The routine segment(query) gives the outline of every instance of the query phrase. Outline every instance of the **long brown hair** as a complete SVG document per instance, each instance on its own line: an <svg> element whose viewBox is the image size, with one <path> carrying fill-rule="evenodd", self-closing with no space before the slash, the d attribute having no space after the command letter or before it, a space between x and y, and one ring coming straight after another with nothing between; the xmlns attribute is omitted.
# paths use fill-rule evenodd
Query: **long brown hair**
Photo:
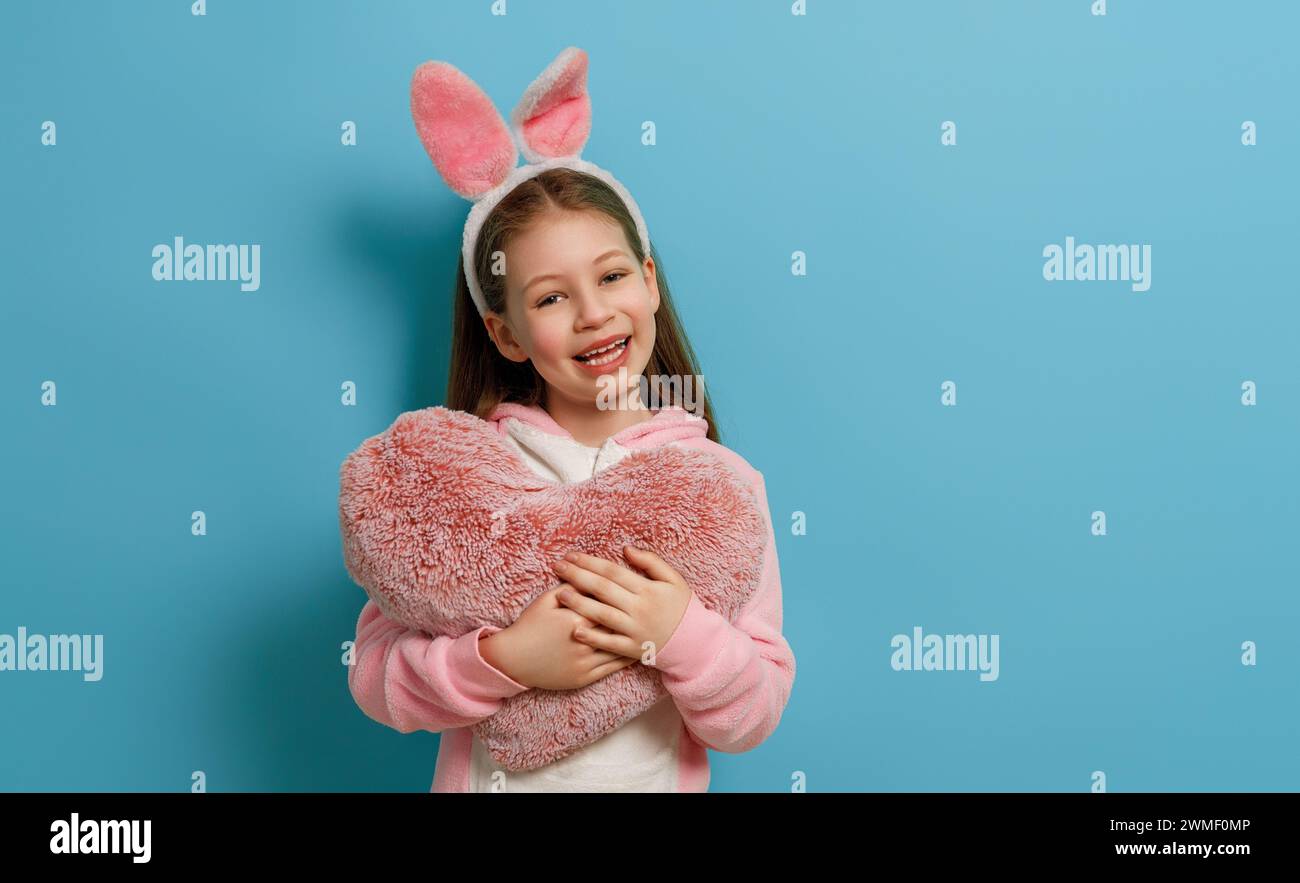
<svg viewBox="0 0 1300 883"><path fill-rule="evenodd" d="M483 223L475 248L474 265L481 291L489 309L504 316L506 303L505 276L491 273L491 257L550 207L576 211L601 211L621 225L628 245L643 269L645 257L635 223L620 197L600 178L560 166L541 173L521 183L497 205ZM451 354L446 406L486 418L499 403L506 402L545 406L545 382L530 361L514 362L502 356L492 341L472 300L461 263L457 261ZM718 443L720 439L710 400L701 384L694 382L700 375L697 360L672 303L666 273L652 242L651 255L655 265L660 304L655 314L656 341L643 376L691 378L695 413L708 421L707 437ZM675 384L667 388L671 403L684 406Z"/></svg>

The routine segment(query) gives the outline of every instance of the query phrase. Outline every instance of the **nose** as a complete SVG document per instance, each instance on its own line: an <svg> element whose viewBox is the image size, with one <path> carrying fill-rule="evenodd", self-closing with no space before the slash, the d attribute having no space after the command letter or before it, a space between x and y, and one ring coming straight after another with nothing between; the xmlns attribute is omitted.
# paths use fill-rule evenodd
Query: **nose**
<svg viewBox="0 0 1300 883"><path fill-rule="evenodd" d="M612 316L614 312L599 288L593 285L582 286L576 296L577 314L575 320L576 327L580 329L593 328L598 328L607 323Z"/></svg>

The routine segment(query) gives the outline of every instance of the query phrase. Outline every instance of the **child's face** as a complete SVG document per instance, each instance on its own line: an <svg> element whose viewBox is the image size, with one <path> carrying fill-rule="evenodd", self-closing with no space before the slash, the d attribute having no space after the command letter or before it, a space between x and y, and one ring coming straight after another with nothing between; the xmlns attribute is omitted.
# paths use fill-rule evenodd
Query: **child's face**
<svg viewBox="0 0 1300 883"><path fill-rule="evenodd" d="M514 237L505 250L506 316L489 312L484 318L490 334L505 357L517 362L530 360L549 386L548 395L560 395L576 403L592 406L603 388L597 378L608 373L617 379L620 367L626 370L629 391L637 385L655 344L655 315L660 303L653 259L647 256L643 264L637 263L620 225L601 213L552 210ZM584 362L575 357L605 344L609 338L628 338L625 347L610 349Z"/></svg>

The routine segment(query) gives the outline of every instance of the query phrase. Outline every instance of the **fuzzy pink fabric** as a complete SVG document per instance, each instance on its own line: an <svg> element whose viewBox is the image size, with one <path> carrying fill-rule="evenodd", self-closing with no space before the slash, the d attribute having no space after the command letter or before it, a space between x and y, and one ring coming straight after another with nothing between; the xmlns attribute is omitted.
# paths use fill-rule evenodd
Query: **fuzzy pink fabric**
<svg viewBox="0 0 1300 883"><path fill-rule="evenodd" d="M590 134L592 118L590 98L587 88L588 57L584 50L568 46L530 85L512 113L511 120L529 162L535 162L548 158L580 154Z"/></svg>
<svg viewBox="0 0 1300 883"><path fill-rule="evenodd" d="M476 199L505 180L517 163L518 151L505 122L490 99L472 79L446 62L429 61L419 66L413 74L410 92L411 111L418 135L430 158L451 189L463 197Z"/></svg>
<svg viewBox="0 0 1300 883"><path fill-rule="evenodd" d="M538 596L560 582L551 565L571 549L627 565L620 549L628 543L656 552L683 576L702 605L732 621L759 586L767 538L765 519L751 487L724 462L710 453L668 445L634 452L587 481L562 486L537 477L499 437L489 423L464 412L436 407L401 414L388 430L363 442L342 464L339 511L346 568L388 618L434 635L459 636L485 625L507 627ZM557 691L534 688L505 699L499 711L474 725L474 731L495 759L509 770L528 770L553 762L602 737L645 710L666 694L659 672L638 662L581 689Z"/></svg>

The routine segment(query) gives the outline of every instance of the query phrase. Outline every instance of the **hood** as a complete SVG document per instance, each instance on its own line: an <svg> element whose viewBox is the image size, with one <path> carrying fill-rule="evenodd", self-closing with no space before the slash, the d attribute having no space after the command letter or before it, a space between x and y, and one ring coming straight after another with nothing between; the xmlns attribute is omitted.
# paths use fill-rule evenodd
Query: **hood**
<svg viewBox="0 0 1300 883"><path fill-rule="evenodd" d="M704 418L690 413L678 405L669 405L658 410L651 419L626 428L610 437L608 441L629 449L656 447L670 442L708 435L708 422ZM487 418L503 436L509 434L505 422L512 418L543 432L578 443L569 432L562 427L540 406L508 402L499 404Z"/></svg>

